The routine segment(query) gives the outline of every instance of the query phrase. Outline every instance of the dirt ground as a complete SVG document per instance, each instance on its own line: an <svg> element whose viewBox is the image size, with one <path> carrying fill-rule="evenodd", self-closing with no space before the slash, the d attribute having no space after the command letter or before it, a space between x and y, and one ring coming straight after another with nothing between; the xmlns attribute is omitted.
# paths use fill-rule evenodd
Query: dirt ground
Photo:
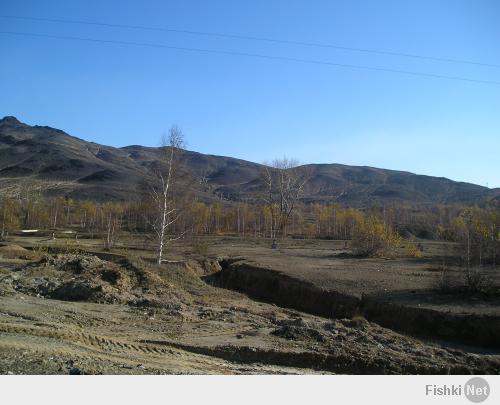
<svg viewBox="0 0 500 405"><path fill-rule="evenodd" d="M335 258L328 249L319 247L317 251L292 244L278 252L271 251L263 244L221 238L209 241L208 260L195 253L186 244L176 247L172 262L158 267L146 259L147 252L129 247L116 249L114 257L98 252L99 241L79 241L87 252L49 252L26 249L37 245L38 239L31 237L11 241L0 250L0 373L9 374L296 374L312 373L389 374L414 373L495 374L500 373L500 356L491 351L427 341L399 334L360 317L349 319L331 319L254 300L242 294L206 284L200 277L219 272L217 256L245 256L261 264L282 265L279 270L298 271L302 264L312 262L307 278L319 283L330 270L327 263L348 260ZM360 288L369 291L385 278L376 276ZM413 278L420 280L424 277L410 275L426 264L417 264L404 282L410 286ZM349 285L349 270L342 270L344 283L342 289ZM390 272L396 278L397 266L392 266Z"/></svg>
<svg viewBox="0 0 500 405"><path fill-rule="evenodd" d="M500 294L485 297L444 294L439 290L444 268L446 277L455 282L462 282L465 278L465 270L456 265L456 260L451 257L458 248L455 244L436 242L419 242L424 251L421 259L405 258L386 259L380 258L360 258L350 257L344 241L306 240L287 240L282 242L277 250L270 249L267 241L251 241L234 238L211 239L209 252L222 257L239 258L250 264L278 272L314 284L323 288L358 297L365 295L383 295L387 298L410 305L414 305L456 313L486 314L500 316ZM500 266L493 268L485 268L483 272L493 287L500 290Z"/></svg>
<svg viewBox="0 0 500 405"><path fill-rule="evenodd" d="M358 314L389 328L421 337L450 340L454 342L500 349L500 267L485 266L479 270L485 286L484 290L472 292L467 289L465 271L458 261L459 246L450 243L423 241L418 243L423 250L423 257L416 259L402 256L394 259L352 257L345 241L293 240L282 241L277 250L270 249L268 241L244 241L232 238L213 239L210 250L216 254L227 259L226 270L212 278L213 284L247 293L257 299L327 317L350 317Z"/></svg>

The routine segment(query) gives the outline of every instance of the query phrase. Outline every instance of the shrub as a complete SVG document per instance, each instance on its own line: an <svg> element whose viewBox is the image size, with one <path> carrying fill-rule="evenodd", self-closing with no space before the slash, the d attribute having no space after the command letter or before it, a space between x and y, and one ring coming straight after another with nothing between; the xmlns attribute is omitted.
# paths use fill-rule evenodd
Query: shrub
<svg viewBox="0 0 500 405"><path fill-rule="evenodd" d="M481 268L476 267L472 268L466 269L465 280L467 289L471 293L483 292L485 293L492 289L492 282L490 278L483 272Z"/></svg>
<svg viewBox="0 0 500 405"><path fill-rule="evenodd" d="M40 244L38 244L34 246L32 250L32 259L35 260L39 260L43 257L48 254L49 250L47 246Z"/></svg>
<svg viewBox="0 0 500 405"><path fill-rule="evenodd" d="M383 222L373 216L369 216L360 220L354 229L351 245L355 254L360 256L373 257L394 257L401 245L402 239L397 232L393 231L390 227L386 227Z"/></svg>
<svg viewBox="0 0 500 405"><path fill-rule="evenodd" d="M67 254L79 254L81 251L78 242L72 239L65 239L64 244L60 245L61 252Z"/></svg>
<svg viewBox="0 0 500 405"><path fill-rule="evenodd" d="M415 241L414 239L410 239L406 241L405 240L405 245L406 253L408 257L416 258L420 258L424 255L423 254L421 249Z"/></svg>
<svg viewBox="0 0 500 405"><path fill-rule="evenodd" d="M444 264L441 267L441 273L438 281L437 282L437 288L445 293L455 293L464 296L479 294L495 294L495 290L497 290L491 278L487 274L484 268L477 267L469 268L470 269L465 268L447 269Z"/></svg>

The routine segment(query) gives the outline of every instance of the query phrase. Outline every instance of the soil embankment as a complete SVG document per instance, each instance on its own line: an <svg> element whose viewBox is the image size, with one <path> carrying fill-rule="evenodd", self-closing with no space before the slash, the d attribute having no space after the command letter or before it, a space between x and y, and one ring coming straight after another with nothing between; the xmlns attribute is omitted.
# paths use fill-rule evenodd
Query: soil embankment
<svg viewBox="0 0 500 405"><path fill-rule="evenodd" d="M360 315L385 327L404 333L435 339L444 339L463 344L500 349L500 316L485 314L463 313L449 311L445 305L442 310L427 307L423 304L429 299L422 293L407 292L411 300L401 294L397 297L393 294L367 294L351 295L329 288L325 288L278 271L239 260L221 260L222 271L204 277L205 281L213 285L242 292L255 299L329 318L349 318Z"/></svg>

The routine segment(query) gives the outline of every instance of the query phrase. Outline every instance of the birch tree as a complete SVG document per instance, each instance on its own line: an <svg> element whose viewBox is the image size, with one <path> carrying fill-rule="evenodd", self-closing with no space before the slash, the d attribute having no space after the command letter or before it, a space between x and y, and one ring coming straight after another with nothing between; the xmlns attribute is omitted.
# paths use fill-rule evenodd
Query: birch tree
<svg viewBox="0 0 500 405"><path fill-rule="evenodd" d="M297 160L284 157L281 159L276 159L270 164L266 164L263 170L262 177L264 185L263 201L268 209L270 216L270 236L272 240L272 249L277 248L277 239L279 235L284 236L288 222L300 199L304 196L305 186L308 180L309 176L307 169L303 167L299 168L299 164Z"/></svg>
<svg viewBox="0 0 500 405"><path fill-rule="evenodd" d="M159 167L156 171L156 183L151 189L151 195L155 208L155 214L151 223L157 242L157 263L160 264L164 261L164 256L168 243L181 238L183 234L174 235L173 227L180 217L182 212L177 204L176 194L179 191L175 189L179 184L179 178L181 174L180 166L181 166L180 160L185 144L184 135L181 129L176 126L171 126L169 133L162 138L161 159Z"/></svg>
<svg viewBox="0 0 500 405"><path fill-rule="evenodd" d="M123 208L120 204L111 202L107 202L101 207L102 213L102 221L104 233L104 244L105 250L109 250L115 245L116 235L120 227L122 214L123 214Z"/></svg>

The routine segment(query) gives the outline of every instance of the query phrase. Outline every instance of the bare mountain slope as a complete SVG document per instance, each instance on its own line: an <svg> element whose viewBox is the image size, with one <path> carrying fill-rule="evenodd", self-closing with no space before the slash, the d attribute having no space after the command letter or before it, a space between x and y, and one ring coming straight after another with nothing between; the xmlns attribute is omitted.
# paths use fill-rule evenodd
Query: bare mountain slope
<svg viewBox="0 0 500 405"><path fill-rule="evenodd" d="M12 117L6 117L0 120L0 187L5 188L26 180L45 183L48 194L66 195L73 198L104 200L110 199L127 200L135 198L138 184L148 179L160 156L161 149L136 145L119 148L84 141L60 130L44 126L29 126ZM336 201L354 206L360 206L396 202L421 203L460 203L475 204L500 195L500 189L493 190L474 184L455 182L448 179L382 169L334 164L307 165L311 175L308 197L308 201ZM188 151L185 155L185 165L201 186L203 199L220 198L234 200L253 198L259 187L258 180L262 165L234 158L209 155Z"/></svg>

